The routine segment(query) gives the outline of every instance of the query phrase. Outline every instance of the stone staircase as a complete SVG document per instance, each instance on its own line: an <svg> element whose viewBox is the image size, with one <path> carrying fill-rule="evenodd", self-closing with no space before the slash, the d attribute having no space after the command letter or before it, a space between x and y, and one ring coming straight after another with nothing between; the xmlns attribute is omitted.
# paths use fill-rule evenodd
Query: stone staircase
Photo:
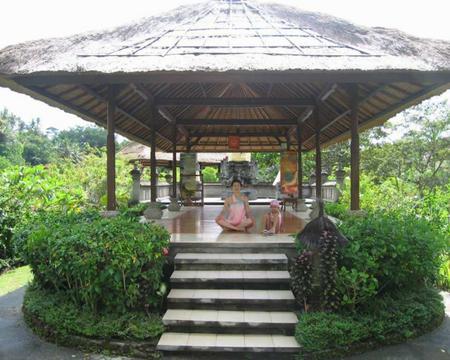
<svg viewBox="0 0 450 360"><path fill-rule="evenodd" d="M163 352L165 357L180 358L243 358L248 359L259 358L291 358L300 349L294 337L295 326L297 319L295 312L295 299L290 289L290 277L287 269L288 259L284 253L271 253L266 249L258 249L251 252L240 252L238 247L233 247L229 253L224 252L216 253L213 245L209 246L203 243L202 252L188 252L178 251L174 259L175 270L171 277L171 290L168 296L168 308L163 318L166 329L158 344L157 349Z"/></svg>

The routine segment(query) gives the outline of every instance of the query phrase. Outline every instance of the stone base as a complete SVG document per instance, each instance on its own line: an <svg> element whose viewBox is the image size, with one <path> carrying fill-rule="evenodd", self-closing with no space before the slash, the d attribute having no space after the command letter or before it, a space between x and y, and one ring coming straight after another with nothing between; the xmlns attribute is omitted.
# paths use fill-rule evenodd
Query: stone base
<svg viewBox="0 0 450 360"><path fill-rule="evenodd" d="M163 214L163 212L159 204L155 203L150 203L146 210L144 211L144 215L146 219L161 219Z"/></svg>
<svg viewBox="0 0 450 360"><path fill-rule="evenodd" d="M168 205L168 210L172 212L176 212L180 211L181 207L176 200L171 198L171 202L169 206Z"/></svg>
<svg viewBox="0 0 450 360"><path fill-rule="evenodd" d="M101 210L100 215L105 218L110 218L115 217L119 215L119 211L117 210L108 210L104 211L102 211Z"/></svg>
<svg viewBox="0 0 450 360"><path fill-rule="evenodd" d="M305 212L309 210L310 209L306 206L305 201L304 199L298 199L297 202L297 212Z"/></svg>

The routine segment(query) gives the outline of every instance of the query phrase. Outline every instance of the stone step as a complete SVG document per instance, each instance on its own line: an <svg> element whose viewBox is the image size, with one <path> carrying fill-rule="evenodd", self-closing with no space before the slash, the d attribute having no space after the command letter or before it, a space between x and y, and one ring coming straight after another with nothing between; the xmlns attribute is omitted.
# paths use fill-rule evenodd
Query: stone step
<svg viewBox="0 0 450 360"><path fill-rule="evenodd" d="M175 269L180 270L283 270L287 269L288 259L285 254L273 253L178 253L174 259Z"/></svg>
<svg viewBox="0 0 450 360"><path fill-rule="evenodd" d="M172 288L191 288L227 289L231 288L238 289L289 289L290 285L290 276L288 271L267 271L261 270L251 271L247 271L232 270L228 271L206 270L175 270L170 279Z"/></svg>
<svg viewBox="0 0 450 360"><path fill-rule="evenodd" d="M203 333L211 331L218 333L233 333L274 334L293 335L295 331L295 326L298 320L295 313L285 311L281 312L271 311L239 311L217 310L170 309L168 309L163 318L163 322L169 331L178 332L188 332L193 333L199 332Z"/></svg>
<svg viewBox="0 0 450 360"><path fill-rule="evenodd" d="M209 309L232 310L238 309L249 310L290 310L295 309L296 305L295 298L291 290L259 290L237 289L172 289L168 295L168 307L172 309Z"/></svg>
<svg viewBox="0 0 450 360"><path fill-rule="evenodd" d="M286 234L269 237L265 237L261 235L251 237L257 234L246 234L246 241L240 240L233 241L233 236L229 237L224 241L202 241L202 239L198 239L194 241L171 241L170 248L170 253L172 257L179 253L184 253L188 252L193 253L235 253L239 254L246 253L272 253L287 254L289 258L294 257L296 253L294 239L290 236Z"/></svg>
<svg viewBox="0 0 450 360"><path fill-rule="evenodd" d="M248 354L249 353L271 353L290 354L298 352L300 347L293 336L266 334L229 334L207 333L194 333L166 332L161 337L157 346L157 351L162 351L166 354L173 354L179 352L224 353L228 352Z"/></svg>

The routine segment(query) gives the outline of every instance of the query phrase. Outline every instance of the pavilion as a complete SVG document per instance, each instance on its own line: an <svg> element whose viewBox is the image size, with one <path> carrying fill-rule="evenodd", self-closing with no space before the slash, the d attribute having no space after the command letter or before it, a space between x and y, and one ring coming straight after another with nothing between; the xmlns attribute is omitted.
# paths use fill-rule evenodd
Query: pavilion
<svg viewBox="0 0 450 360"><path fill-rule="evenodd" d="M381 124L398 112L450 88L450 42L417 38L392 29L360 27L333 17L273 4L259 4L251 0L215 0L178 8L170 12L110 30L13 45L0 50L0 85L28 95L107 128L107 166L108 210L115 210L115 157L114 134L119 134L150 147L151 185L151 202L156 200L156 184L157 151L171 153L174 174L178 152L278 152L287 149L297 152L299 184L302 178L302 152L314 150L316 155L316 197L321 198L321 148L351 138L351 210L359 210L359 132ZM206 212L190 210L165 224L172 234L170 253L174 257L175 269L170 278L170 292L167 297L167 310L162 319L166 329L155 349L168 354L182 355L186 352L218 354L203 358L221 357L221 353L246 354L277 353L276 358L290 358L301 348L293 335L297 321L295 298L290 287L289 261L296 253L291 233L300 231L304 224L298 216L287 213L285 233L267 237L257 234L220 233L212 211ZM239 139L239 149L229 149L229 136Z"/></svg>
<svg viewBox="0 0 450 360"><path fill-rule="evenodd" d="M115 210L115 162L114 134L118 133L150 147L152 201L156 201L156 151L172 152L174 167L177 152L230 152L227 139L231 135L240 137L240 152L280 151L284 148L297 151L299 167L298 176L302 180L302 153L311 150L316 152L317 197L320 197L321 148L351 138L351 209L359 210L359 132L383 123L398 112L450 88L450 42L417 38L396 30L357 26L337 18L281 5L260 4L250 0L215 0L178 8L168 13L148 18L110 30L76 35L69 37L33 41L7 47L0 51L0 85L28 95L107 128L108 210Z"/></svg>

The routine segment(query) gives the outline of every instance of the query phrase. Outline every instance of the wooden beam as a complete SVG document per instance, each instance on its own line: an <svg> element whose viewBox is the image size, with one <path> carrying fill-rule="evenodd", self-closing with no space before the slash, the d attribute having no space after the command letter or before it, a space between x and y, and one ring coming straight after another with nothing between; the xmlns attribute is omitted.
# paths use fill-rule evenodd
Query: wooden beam
<svg viewBox="0 0 450 360"><path fill-rule="evenodd" d="M286 134L283 132L277 132L271 131L273 132L242 132L238 134L235 133L237 132L191 132L190 135L194 137L226 137L230 136L237 135L240 137L282 137L284 138Z"/></svg>
<svg viewBox="0 0 450 360"><path fill-rule="evenodd" d="M336 123L343 118L351 114L352 113L351 109L346 109L345 111L338 115L332 120L330 121L321 128L321 132L325 131L327 129ZM382 91L389 85L385 84L383 85L378 87L369 93L363 98L359 100L359 104L360 106L371 99L373 96ZM307 143L313 139L315 135L312 135L303 142Z"/></svg>
<svg viewBox="0 0 450 360"><path fill-rule="evenodd" d="M302 127L303 125L300 121L297 125L296 129L297 141L297 155L298 167L297 174L298 192L297 196L298 200L303 198L302 189L303 171L302 156L302 138L301 140L302 132Z"/></svg>
<svg viewBox="0 0 450 360"><path fill-rule="evenodd" d="M152 104L154 104L155 100L155 98L152 93L143 86L144 85L132 83L131 85L132 89L146 101L147 101ZM164 108L158 108L158 112L164 119L168 121L169 125L177 122L176 120L168 110ZM187 136L188 132L187 131L183 126L179 126L179 130L183 133L184 136Z"/></svg>
<svg viewBox="0 0 450 360"><path fill-rule="evenodd" d="M204 71L176 71L146 72L103 74L60 72L55 73L49 72L38 74L14 75L7 77L23 85L87 84L144 83L204 83L219 82L223 83L234 82L241 82L292 83L326 82L341 83L353 83L374 82L379 83L402 82L413 82L433 84L450 82L450 70L432 71L408 70L351 70L347 71L337 70L326 71L320 70L266 71L243 71Z"/></svg>
<svg viewBox="0 0 450 360"><path fill-rule="evenodd" d="M337 83L333 83L328 85L321 91L321 92L317 100L321 102L322 102L326 101L328 97L332 95L337 89L338 88L338 84Z"/></svg>
<svg viewBox="0 0 450 360"><path fill-rule="evenodd" d="M156 156L156 140L155 117L155 108L151 105L151 112L150 123L152 124L151 128L150 141L151 144L150 149L150 156L151 184L151 203L156 202L157 196L157 174L156 169L157 165Z"/></svg>
<svg viewBox="0 0 450 360"><path fill-rule="evenodd" d="M108 88L107 109L107 210L112 211L116 209L116 196L115 192L116 188L115 177L116 176L115 171L115 119L117 87L111 86Z"/></svg>
<svg viewBox="0 0 450 360"><path fill-rule="evenodd" d="M188 136L189 133L187 129L175 119L172 115L167 109L163 108L158 108L158 110L159 114L171 124L176 124L181 133L185 136Z"/></svg>
<svg viewBox="0 0 450 360"><path fill-rule="evenodd" d="M172 125L172 174L173 179L172 180L172 195L176 200L177 196L177 173L176 169L177 169L176 163L177 163L176 157L177 151L176 152L177 138L177 124L175 123L173 124Z"/></svg>
<svg viewBox="0 0 450 360"><path fill-rule="evenodd" d="M295 106L299 107L310 106L313 104L313 99L283 98L263 98L259 97L235 98L226 98L220 97L222 98L155 98L155 104L158 106L177 106L181 105L190 106L208 106L231 107L244 107L267 106Z"/></svg>
<svg viewBox="0 0 450 360"><path fill-rule="evenodd" d="M359 92L359 87L357 84L353 84L350 91L351 113L351 190L351 199L350 210L359 210L360 208L359 184L360 160L359 137L359 129L358 114L359 106L358 102Z"/></svg>
<svg viewBox="0 0 450 360"><path fill-rule="evenodd" d="M316 198L320 200L322 195L321 193L322 181L321 177L322 167L321 158L320 137L320 133L321 129L320 122L320 110L317 105L314 110L314 117L316 133L315 134L315 163L316 185Z"/></svg>
<svg viewBox="0 0 450 360"><path fill-rule="evenodd" d="M151 131L152 130L151 126L138 118L134 115L132 114L128 111L121 107L116 105L116 111L121 114L127 117L141 126ZM107 99L88 86L84 85L79 86L87 93L92 96L96 98L98 101L103 102L107 102ZM170 139L163 135L157 131L157 135L161 137L170 143Z"/></svg>
<svg viewBox="0 0 450 360"><path fill-rule="evenodd" d="M222 126L226 125L235 126L247 126L270 125L278 125L289 126L296 125L297 121L294 119L232 119L178 119L176 124L180 124L192 126L200 126L205 125Z"/></svg>

